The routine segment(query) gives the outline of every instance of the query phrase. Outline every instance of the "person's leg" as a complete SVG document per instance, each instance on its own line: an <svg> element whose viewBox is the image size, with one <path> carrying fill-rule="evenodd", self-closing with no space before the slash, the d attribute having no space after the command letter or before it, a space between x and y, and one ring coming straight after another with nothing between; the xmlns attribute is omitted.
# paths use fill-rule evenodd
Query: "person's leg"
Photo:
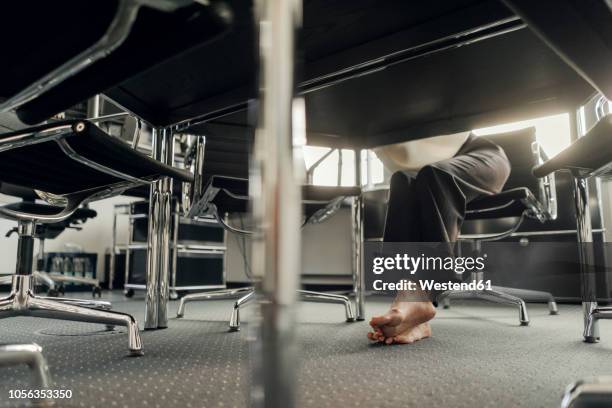
<svg viewBox="0 0 612 408"><path fill-rule="evenodd" d="M416 179L415 175L408 172L398 171L393 174L390 181L390 187L383 240L385 242L421 242L420 232L419 213L416 189Z"/></svg>
<svg viewBox="0 0 612 408"><path fill-rule="evenodd" d="M399 201L389 202L389 210L393 204L393 211L388 214L386 226L392 226L394 242L419 242L442 243L441 250L449 256L453 255L454 245L464 219L466 204L480 195L500 192L508 177L510 169L508 160L502 150L488 141L471 138L455 157L423 168L404 194L389 195ZM435 308L432 302L439 293L421 293L416 295L431 299L424 301L416 300L415 293L398 292L395 300L386 314L372 318L370 324L375 332L367 334L370 339L387 343L411 343L431 335L431 329L427 322L435 316ZM408 203L404 210L410 209L415 216L403 214L401 219L409 219L411 223L403 222L397 225L392 218L401 212L401 197ZM455 280L454 272L439 273L433 278L440 281ZM402 225L408 225L413 229L409 231L401 231ZM409 193L417 196L408 198ZM411 240L417 236L419 240ZM385 232L385 242L388 237Z"/></svg>

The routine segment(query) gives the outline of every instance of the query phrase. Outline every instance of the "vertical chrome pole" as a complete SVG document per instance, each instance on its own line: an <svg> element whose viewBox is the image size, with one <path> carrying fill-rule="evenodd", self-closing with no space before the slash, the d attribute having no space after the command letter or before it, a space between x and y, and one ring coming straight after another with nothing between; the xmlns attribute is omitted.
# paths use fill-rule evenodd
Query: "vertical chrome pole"
<svg viewBox="0 0 612 408"><path fill-rule="evenodd" d="M178 198L172 202L172 240L170 250L171 250L170 289L173 296L169 297L173 299L178 299L178 295L176 292L177 267L178 251L178 234L180 223L180 208Z"/></svg>
<svg viewBox="0 0 612 408"><path fill-rule="evenodd" d="M259 315L255 322L259 333L253 357L255 371L253 376L252 405L258 407L275 407L290 408L296 405L295 396L297 363L294 306L301 265L301 240L300 232L301 204L300 173L297 169L295 155L300 155L305 138L305 125L304 102L301 98L294 101L295 85L294 71L296 30L301 26L302 0L257 0L260 62L259 69L260 93L259 117L255 140L251 190L253 205L253 215L258 231L253 242L253 272L261 281L257 289L259 301Z"/></svg>
<svg viewBox="0 0 612 408"><path fill-rule="evenodd" d="M364 219L364 205L362 193L359 197L354 197L351 208L352 212L351 222L352 226L352 242L353 246L352 253L353 257L352 262L353 288L355 299L356 320L365 320L365 279L363 271L363 253L364 233L363 229ZM361 186L361 174L362 170L361 161L361 149L355 149L355 178L357 186Z"/></svg>
<svg viewBox="0 0 612 408"><path fill-rule="evenodd" d="M158 278L159 292L158 305L157 328L166 328L168 324L167 310L167 306L169 298L169 283L171 267L172 263L171 250L173 232L172 225L172 208L173 182L172 178L165 177L160 180L160 214L161 220L158 226L158 241L160 245L159 256L159 269ZM169 127L162 131L161 147L162 147L160 160L164 163L170 166L174 166L174 139L172 131Z"/></svg>
<svg viewBox="0 0 612 408"><path fill-rule="evenodd" d="M581 280L581 284L584 325L584 340L587 342L595 342L599 340L598 320L591 321L591 313L597 306L596 281L596 276L594 268L593 239L588 197L589 192L587 180L583 178L574 177L574 198L575 212L577 227L577 237L579 253Z"/></svg>
<svg viewBox="0 0 612 408"><path fill-rule="evenodd" d="M115 275L115 268L117 245L116 241L117 227L117 208L118 207L114 206L113 213L112 235L111 244L111 249L109 259L109 281L108 286L109 290L113 290L113 283Z"/></svg>
<svg viewBox="0 0 612 408"><path fill-rule="evenodd" d="M159 240L159 226L161 219L161 193L163 180L159 180L151 184L150 191L148 225L147 248L146 294L145 305L145 318L144 327L148 330L157 328L158 305L159 299L159 254L161 247ZM161 145L162 140L161 129L154 128L152 138L152 154L154 159L161 159Z"/></svg>
<svg viewBox="0 0 612 408"><path fill-rule="evenodd" d="M87 103L87 118L98 118L100 115L100 105L101 98L100 100L100 95L98 94L89 99Z"/></svg>

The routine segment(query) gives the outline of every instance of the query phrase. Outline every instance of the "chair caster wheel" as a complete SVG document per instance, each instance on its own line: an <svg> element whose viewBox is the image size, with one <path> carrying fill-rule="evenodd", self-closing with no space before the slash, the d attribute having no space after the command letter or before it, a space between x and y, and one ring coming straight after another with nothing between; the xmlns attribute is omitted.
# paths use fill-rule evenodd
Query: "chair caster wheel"
<svg viewBox="0 0 612 408"><path fill-rule="evenodd" d="M444 310L450 309L450 305L445 304L444 306L443 304L443 309L446 309Z"/></svg>
<svg viewBox="0 0 612 408"><path fill-rule="evenodd" d="M102 290L100 286L94 286L92 289L92 296L94 299L97 295L98 298L101 298Z"/></svg>
<svg viewBox="0 0 612 408"><path fill-rule="evenodd" d="M169 296L170 300L175 300L179 299L179 294L175 291L170 291L170 292Z"/></svg>
<svg viewBox="0 0 612 408"><path fill-rule="evenodd" d="M124 291L124 296L128 298L132 298L134 296L134 292L135 293L133 289L128 289Z"/></svg>
<svg viewBox="0 0 612 408"><path fill-rule="evenodd" d="M520 326L527 326L529 325L529 321L521 321L520 324Z"/></svg>
<svg viewBox="0 0 612 408"><path fill-rule="evenodd" d="M57 289L58 293L62 296L66 295L65 294L65 287L63 283L61 284L57 287Z"/></svg>

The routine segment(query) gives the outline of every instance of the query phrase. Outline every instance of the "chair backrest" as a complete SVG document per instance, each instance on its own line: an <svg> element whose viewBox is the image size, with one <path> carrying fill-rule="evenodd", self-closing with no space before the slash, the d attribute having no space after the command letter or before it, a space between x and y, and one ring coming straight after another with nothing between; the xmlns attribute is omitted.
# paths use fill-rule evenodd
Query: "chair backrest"
<svg viewBox="0 0 612 408"><path fill-rule="evenodd" d="M243 178L248 178L249 174L249 155L252 149L254 134L252 129L239 126L207 124L204 133L206 139L205 146L203 176L203 184L205 185L212 176L216 175Z"/></svg>
<svg viewBox="0 0 612 408"><path fill-rule="evenodd" d="M511 173L504 187L504 190L520 187L527 187L535 194L537 194L538 184L538 179L532 175L532 169L537 163L532 150L533 143L536 142L536 132L534 127L530 127L514 131L482 136L496 144L502 148L506 154L511 164Z"/></svg>
<svg viewBox="0 0 612 408"><path fill-rule="evenodd" d="M543 210L547 212L549 218L555 219L557 211L556 208L556 191L554 175L546 178L539 179L534 176L532 171L534 167L545 161L548 158L536 139L536 131L535 126L523 129L502 133L483 136L499 146L504 150L511 164L511 173L504 187L504 191L515 188L528 188L538 200L541 205Z"/></svg>

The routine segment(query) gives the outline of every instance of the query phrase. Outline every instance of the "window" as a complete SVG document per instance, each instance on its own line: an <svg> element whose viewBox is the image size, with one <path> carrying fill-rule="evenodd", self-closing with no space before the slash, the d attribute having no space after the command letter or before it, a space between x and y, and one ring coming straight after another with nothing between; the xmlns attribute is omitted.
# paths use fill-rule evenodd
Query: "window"
<svg viewBox="0 0 612 408"><path fill-rule="evenodd" d="M355 181L354 151L346 149L332 149L324 147L304 146L304 157L307 169L311 169L311 176L308 182L317 185L336 185L349 186L354 185ZM477 136L511 131L533 126L536 128L537 138L547 155L551 157L557 154L571 143L571 135L569 113L555 115L478 129L473 131ZM371 188L387 182L390 175L384 168L382 163L371 150L363 150L361 156L362 179L360 185Z"/></svg>

